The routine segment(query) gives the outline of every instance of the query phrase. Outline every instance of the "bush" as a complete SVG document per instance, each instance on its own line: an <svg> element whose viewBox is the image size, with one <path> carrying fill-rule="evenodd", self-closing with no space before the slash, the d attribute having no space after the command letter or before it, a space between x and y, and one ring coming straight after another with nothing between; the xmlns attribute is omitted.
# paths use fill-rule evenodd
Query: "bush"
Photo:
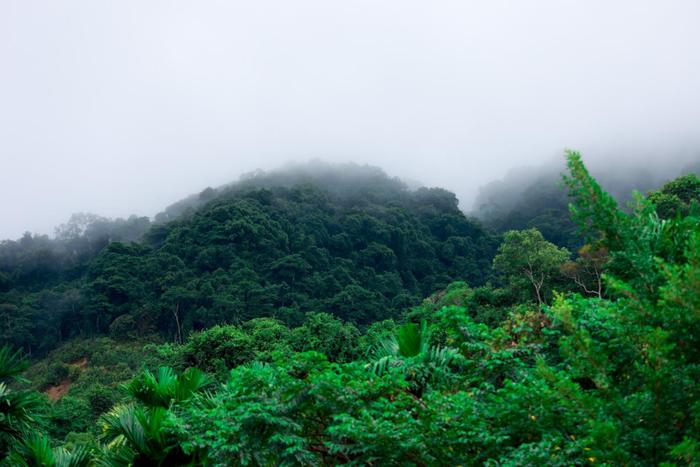
<svg viewBox="0 0 700 467"><path fill-rule="evenodd" d="M184 357L187 364L207 371L220 373L228 369L253 360L256 355L252 346L254 340L244 332L238 326L229 325L225 326L215 326L204 331L192 334L184 348Z"/></svg>
<svg viewBox="0 0 700 467"><path fill-rule="evenodd" d="M117 402L118 398L115 390L106 386L100 384L96 384L89 387L86 391L86 397L90 405L93 414L101 414L106 412Z"/></svg>
<svg viewBox="0 0 700 467"><path fill-rule="evenodd" d="M136 338L136 324L134 319L131 315L125 314L117 317L109 326L109 334L113 339L120 340L128 340Z"/></svg>
<svg viewBox="0 0 700 467"><path fill-rule="evenodd" d="M51 407L49 415L50 425L50 434L55 438L62 439L70 432L84 432L94 427L94 423L96 416L93 412L91 406L86 400L66 395L54 403Z"/></svg>
<svg viewBox="0 0 700 467"><path fill-rule="evenodd" d="M350 361L356 356L358 351L359 331L355 326L349 323L344 323L334 316L327 313L312 313L306 313L306 319L303 325L293 330L291 336L292 348L297 351L315 351L325 354L330 361L345 362Z"/></svg>

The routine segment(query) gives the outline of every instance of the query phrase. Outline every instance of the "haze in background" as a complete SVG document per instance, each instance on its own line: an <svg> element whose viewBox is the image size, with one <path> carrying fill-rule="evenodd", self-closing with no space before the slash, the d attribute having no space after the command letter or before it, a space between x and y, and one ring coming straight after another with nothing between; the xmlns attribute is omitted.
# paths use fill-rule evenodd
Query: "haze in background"
<svg viewBox="0 0 700 467"><path fill-rule="evenodd" d="M153 215L171 203L208 186L221 185L257 168L270 169L292 160L353 161L381 166L390 174L456 191L464 208L470 208L479 186L502 176L513 166L536 165L560 156L565 148L579 148L587 158L609 162L624 158L652 167L700 158L700 54L699 3L695 1L430 1L154 1L46 1L4 0L0 10L0 238L15 238L25 231L49 233L74 212L89 211L106 216Z"/></svg>

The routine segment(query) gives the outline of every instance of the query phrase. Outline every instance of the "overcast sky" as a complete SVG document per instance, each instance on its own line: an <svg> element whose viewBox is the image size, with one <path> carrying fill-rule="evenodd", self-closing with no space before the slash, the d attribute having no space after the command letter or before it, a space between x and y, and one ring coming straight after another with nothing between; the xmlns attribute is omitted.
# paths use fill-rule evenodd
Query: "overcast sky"
<svg viewBox="0 0 700 467"><path fill-rule="evenodd" d="M107 216L151 215L186 195L233 180L243 172L311 158L376 164L396 175L452 189L468 209L479 185L502 176L509 167L540 162L560 155L565 147L577 148L594 157L646 152L661 160L671 154L700 154L700 1L609 1L528 1L288 0L204 1L0 0L0 238L17 237L24 231L50 233L73 212L88 211Z"/></svg>

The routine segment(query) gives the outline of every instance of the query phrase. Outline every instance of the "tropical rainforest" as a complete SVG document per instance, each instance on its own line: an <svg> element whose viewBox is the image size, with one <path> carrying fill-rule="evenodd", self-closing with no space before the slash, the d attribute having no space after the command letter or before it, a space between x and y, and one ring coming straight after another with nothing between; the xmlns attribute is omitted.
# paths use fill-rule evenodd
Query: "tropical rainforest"
<svg viewBox="0 0 700 467"><path fill-rule="evenodd" d="M462 213L454 194L442 189L412 188L372 167L323 165L249 174L236 183L203 191L170 206L153 219L136 216L117 220L77 213L51 237L31 234L0 244L0 463L13 466L384 465L700 465L700 179L693 171L655 186L636 185L645 192L609 193L590 174L578 153L568 152L561 184L540 181L527 187L525 196L510 196L491 186L477 220Z"/></svg>

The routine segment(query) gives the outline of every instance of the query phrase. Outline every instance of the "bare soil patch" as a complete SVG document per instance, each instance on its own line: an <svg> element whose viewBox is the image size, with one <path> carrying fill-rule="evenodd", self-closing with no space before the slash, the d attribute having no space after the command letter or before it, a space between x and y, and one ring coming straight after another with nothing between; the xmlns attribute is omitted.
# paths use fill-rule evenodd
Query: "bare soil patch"
<svg viewBox="0 0 700 467"><path fill-rule="evenodd" d="M68 393L72 385L72 381L66 378L57 385L51 386L44 390L44 393L48 396L49 400L54 401L58 400ZM82 371L88 367L88 361L86 356L82 358L68 364L74 366L78 368Z"/></svg>
<svg viewBox="0 0 700 467"><path fill-rule="evenodd" d="M51 401L56 401L65 395L69 390L72 384L72 383L69 379L65 379L58 384L59 385L52 386L48 388L44 391L45 393Z"/></svg>

